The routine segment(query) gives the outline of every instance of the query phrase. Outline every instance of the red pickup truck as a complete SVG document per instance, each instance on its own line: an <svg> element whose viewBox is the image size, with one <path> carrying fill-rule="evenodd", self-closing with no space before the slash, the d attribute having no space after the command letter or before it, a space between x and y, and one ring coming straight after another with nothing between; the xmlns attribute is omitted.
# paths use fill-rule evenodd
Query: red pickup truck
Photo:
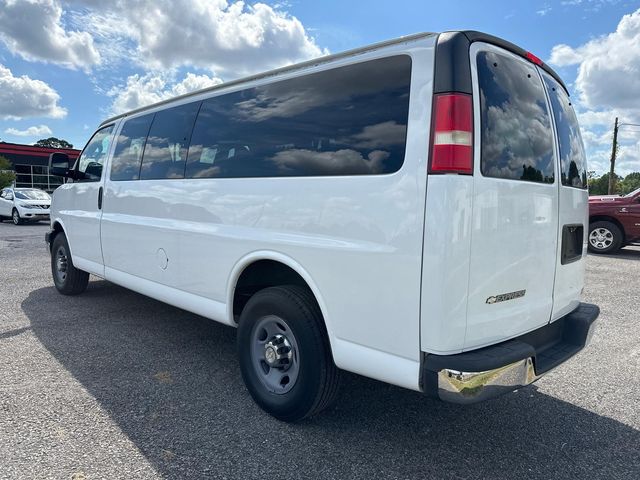
<svg viewBox="0 0 640 480"><path fill-rule="evenodd" d="M613 195L589 197L589 226L588 247L592 253L613 253L622 247L630 243L640 241L640 188L624 196Z"/></svg>

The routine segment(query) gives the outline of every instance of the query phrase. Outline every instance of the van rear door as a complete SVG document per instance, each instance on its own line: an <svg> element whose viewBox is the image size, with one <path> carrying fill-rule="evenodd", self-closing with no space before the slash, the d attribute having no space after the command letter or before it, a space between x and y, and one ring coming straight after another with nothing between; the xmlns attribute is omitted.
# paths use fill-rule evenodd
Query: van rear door
<svg viewBox="0 0 640 480"><path fill-rule="evenodd" d="M556 271L552 321L564 316L578 306L584 282L584 278L588 216L588 199L586 157L576 116L566 91L553 77L539 69L548 94L557 134L557 144L560 170L559 187L559 222L558 243L559 249L556 261Z"/></svg>
<svg viewBox="0 0 640 480"><path fill-rule="evenodd" d="M558 187L560 180L557 167L552 119L542 79L534 64L501 48L483 42L474 42L470 50L474 106L474 151L473 200L466 332L464 350L480 347L513 337L547 324L550 320L554 302L554 279L556 271L558 228Z"/></svg>

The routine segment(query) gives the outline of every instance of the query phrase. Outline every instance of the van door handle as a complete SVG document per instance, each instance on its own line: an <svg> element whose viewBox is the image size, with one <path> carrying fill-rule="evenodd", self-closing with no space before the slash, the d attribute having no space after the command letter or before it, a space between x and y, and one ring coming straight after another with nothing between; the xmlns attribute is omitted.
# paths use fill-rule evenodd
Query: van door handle
<svg viewBox="0 0 640 480"><path fill-rule="evenodd" d="M99 210L102 209L103 190L103 189L102 185L99 189L98 194L98 208Z"/></svg>

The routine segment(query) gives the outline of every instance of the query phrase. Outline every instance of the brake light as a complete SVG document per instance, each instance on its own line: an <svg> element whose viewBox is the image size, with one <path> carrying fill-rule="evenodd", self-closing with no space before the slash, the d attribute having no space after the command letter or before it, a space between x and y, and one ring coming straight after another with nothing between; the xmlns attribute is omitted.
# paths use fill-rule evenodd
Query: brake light
<svg viewBox="0 0 640 480"><path fill-rule="evenodd" d="M542 60L530 52L527 52L526 54L526 58L533 63L539 66L543 66L543 64Z"/></svg>
<svg viewBox="0 0 640 480"><path fill-rule="evenodd" d="M434 96L434 111L431 154L430 173L448 173L473 174L473 122L472 99L471 95L455 93L448 94L438 94Z"/></svg>

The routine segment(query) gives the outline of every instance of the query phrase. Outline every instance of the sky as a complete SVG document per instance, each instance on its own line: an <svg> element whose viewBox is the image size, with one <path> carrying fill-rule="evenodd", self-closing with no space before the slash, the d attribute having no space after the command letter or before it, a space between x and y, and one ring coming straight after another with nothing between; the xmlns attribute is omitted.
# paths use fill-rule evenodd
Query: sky
<svg viewBox="0 0 640 480"><path fill-rule="evenodd" d="M618 116L623 124L640 124L640 0L563 0L549 1L449 0L445 2L424 0L291 0L230 2L219 0L0 0L0 140L26 144L51 136L65 139L81 149L102 119L114 114L232 79L289 64L417 32L474 29L501 37L529 50L552 66L566 82L579 118L588 155L589 169L601 174L608 171L614 117ZM623 175L640 170L640 127L625 125L620 128L617 172Z"/></svg>

